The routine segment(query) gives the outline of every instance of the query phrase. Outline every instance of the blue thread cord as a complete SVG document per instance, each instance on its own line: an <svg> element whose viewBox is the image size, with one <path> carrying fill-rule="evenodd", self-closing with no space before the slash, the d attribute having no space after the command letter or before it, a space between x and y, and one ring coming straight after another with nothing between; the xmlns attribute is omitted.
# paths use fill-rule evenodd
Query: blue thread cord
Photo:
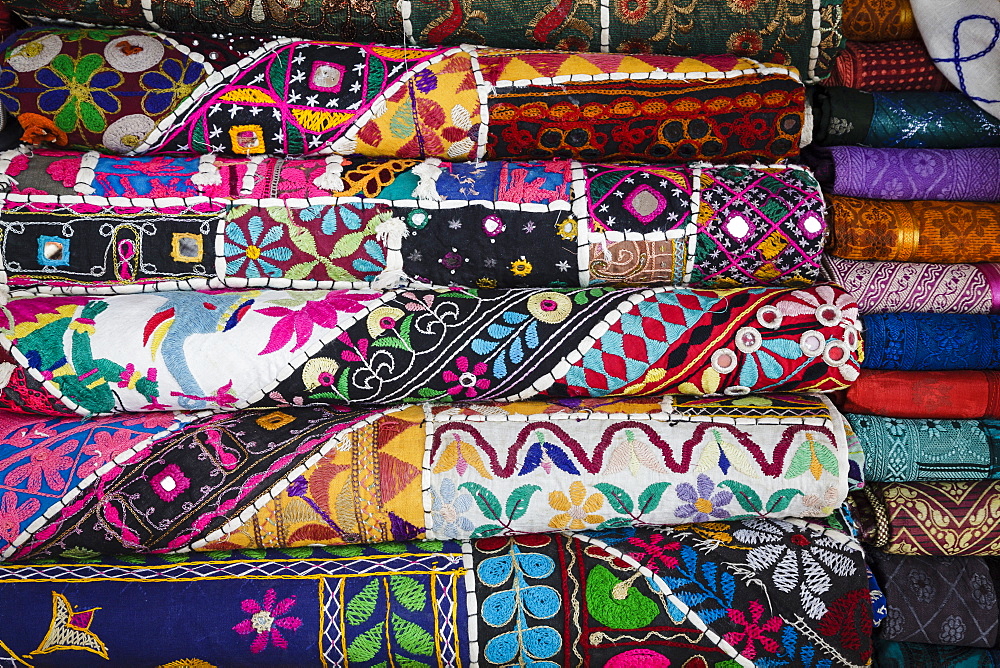
<svg viewBox="0 0 1000 668"><path fill-rule="evenodd" d="M953 32L954 58L934 58L933 61L937 63L953 63L959 79L959 88L973 100L986 103L998 103L1000 99L989 99L976 96L971 94L966 87L965 76L962 63L974 61L988 55L995 48L1000 37L1000 21L993 17L984 15L969 15L958 20L955 24ZM959 35L961 25L968 20L987 20L994 27L994 34L988 47L977 53L967 56L962 56Z"/></svg>

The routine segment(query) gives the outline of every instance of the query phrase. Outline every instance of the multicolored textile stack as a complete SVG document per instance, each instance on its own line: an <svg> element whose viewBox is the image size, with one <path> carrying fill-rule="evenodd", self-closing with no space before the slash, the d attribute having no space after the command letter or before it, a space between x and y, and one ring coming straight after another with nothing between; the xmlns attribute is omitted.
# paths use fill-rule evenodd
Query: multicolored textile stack
<svg viewBox="0 0 1000 668"><path fill-rule="evenodd" d="M920 23L922 43L895 41L918 37L913 12L927 12L931 4L914 0L912 11L906 2L852 2L845 6L845 34L852 40L836 66L839 87L815 92L818 143L807 156L831 202L831 238L825 263L829 276L857 299L864 327L866 354L858 380L837 399L864 452L864 487L850 495L872 570L886 598L886 616L876 633L876 664L893 668L994 665L1000 622L997 600L1000 547L1000 300L1000 124L963 84L959 93L944 78L952 64L962 72L958 52L944 56L934 40L952 39L953 22ZM968 37L961 21L953 26L955 48ZM970 63L982 56L962 51Z"/></svg>
<svg viewBox="0 0 1000 668"><path fill-rule="evenodd" d="M0 45L0 96L13 144L0 151L0 580L0 665L219 668L226 666L383 667L825 668L872 665L876 622L887 661L963 635L969 647L990 648L998 641L995 565L1000 499L1000 295L1000 185L980 175L1000 169L1000 122L969 91L985 89L938 71L905 6L886 0L669 0L653 3L530 0L526 3L274 0L9 0L22 25ZM940 593L905 605L897 574L922 569ZM956 524L942 531L920 523L926 497L951 508ZM930 556L909 556L934 540L957 566L939 575ZM902 373L936 382L937 394L899 380ZM921 604L948 612L921 626Z"/></svg>

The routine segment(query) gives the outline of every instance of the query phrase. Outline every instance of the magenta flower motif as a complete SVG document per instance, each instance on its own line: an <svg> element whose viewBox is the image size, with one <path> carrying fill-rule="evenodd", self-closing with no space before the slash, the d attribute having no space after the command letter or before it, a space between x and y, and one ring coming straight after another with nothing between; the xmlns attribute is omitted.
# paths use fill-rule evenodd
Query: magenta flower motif
<svg viewBox="0 0 1000 668"><path fill-rule="evenodd" d="M345 290L328 291L322 299L308 301L300 307L294 308L276 306L261 308L258 313L279 319L274 325L268 342L259 355L272 353L284 347L295 334L295 345L291 348L291 352L298 350L310 339L314 326L332 329L337 327L339 315L343 313L357 313L365 308L364 302L380 299L377 294L367 293L355 293Z"/></svg>
<svg viewBox="0 0 1000 668"><path fill-rule="evenodd" d="M302 621L299 617L283 616L297 603L294 596L283 599L276 603L276 594L274 589L268 589L265 593L262 605L253 599L247 599L241 602L241 609L252 616L234 626L233 630L242 635L256 634L251 644L252 653L258 653L266 649L270 641L277 648L286 649L289 645L278 629L296 630L302 625Z"/></svg>
<svg viewBox="0 0 1000 668"><path fill-rule="evenodd" d="M18 453L19 457L27 456L29 460L25 463L18 466L8 473L4 480L5 485L14 486L26 481L25 489L29 492L38 492L41 488L42 478L52 490L61 490L66 482L60 472L71 468L74 463L73 457L67 456L79 445L74 441L69 441L54 448L43 442Z"/></svg>
<svg viewBox="0 0 1000 668"><path fill-rule="evenodd" d="M18 506L16 493L7 490L0 501L0 540L10 543L17 538L21 531L21 524L30 518L33 514L39 510L40 504L38 499L28 498L23 505Z"/></svg>
<svg viewBox="0 0 1000 668"><path fill-rule="evenodd" d="M691 522L706 522L730 517L730 513L723 507L734 499L733 493L727 490L720 490L713 493L716 489L715 484L710 477L703 473L698 475L696 483L697 489L689 483L682 483L677 486L676 491L678 497L686 503L677 507L674 514L680 518L689 518Z"/></svg>
<svg viewBox="0 0 1000 668"><path fill-rule="evenodd" d="M144 438L142 434L131 433L123 430L113 431L101 431L93 433L92 440L83 447L80 455L87 457L78 470L76 475L82 479L87 477L122 453L126 451Z"/></svg>
<svg viewBox="0 0 1000 668"><path fill-rule="evenodd" d="M467 398L475 398L481 390L487 389L491 383L488 378L478 378L487 371L487 365L481 362L476 364L470 371L468 357L462 356L455 359L458 374L450 370L445 370L442 375L443 380L448 383L457 383L453 386L448 388L447 393L455 397L464 391Z"/></svg>
<svg viewBox="0 0 1000 668"><path fill-rule="evenodd" d="M743 631L728 632L724 636L725 641L735 646L742 642L746 643L740 653L748 659L754 659L758 652L756 642L767 652L776 653L781 649L781 645L775 640L765 635L765 631L774 633L780 630L784 620L777 616L772 617L761 623L765 608L759 601L751 601L749 605L750 619L747 618L744 612L734 609L728 609L727 614L730 620L743 627Z"/></svg>

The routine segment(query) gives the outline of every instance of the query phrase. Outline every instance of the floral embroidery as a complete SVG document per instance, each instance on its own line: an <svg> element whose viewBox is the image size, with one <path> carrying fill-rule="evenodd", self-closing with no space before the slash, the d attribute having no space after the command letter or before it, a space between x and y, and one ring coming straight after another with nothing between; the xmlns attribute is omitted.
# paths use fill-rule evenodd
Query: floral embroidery
<svg viewBox="0 0 1000 668"><path fill-rule="evenodd" d="M481 362L477 363L470 369L468 357L460 356L454 361L459 374L451 370L445 370L442 375L443 380L448 383L457 383L447 389L447 393L455 398L464 391L465 398L475 398L480 391L489 388L491 381L487 378L480 378L488 369L487 365Z"/></svg>
<svg viewBox="0 0 1000 668"><path fill-rule="evenodd" d="M595 493L587 497L585 485L579 481L574 481L570 486L568 498L563 491L552 491L549 496L549 505L554 509L561 512L550 519L548 526L557 529L583 530L589 524L594 525L602 523L605 518L594 513L602 508L604 501L603 494Z"/></svg>
<svg viewBox="0 0 1000 668"><path fill-rule="evenodd" d="M251 644L251 651L256 654L266 650L270 641L276 648L285 649L289 646L279 629L296 630L302 625L302 619L292 616L283 616L296 604L295 596L288 597L276 603L276 594L274 589L268 589L265 593L262 604L253 599L246 599L241 604L242 610L252 616L234 626L233 630L242 635L256 634Z"/></svg>
<svg viewBox="0 0 1000 668"><path fill-rule="evenodd" d="M715 519L726 519L732 514L723 507L732 501L734 496L731 491L719 490L712 494L716 489L715 484L707 474L699 474L697 478L697 489L689 483L681 483L676 488L677 497L686 502L675 510L675 515L680 518L684 518L694 522L706 522Z"/></svg>
<svg viewBox="0 0 1000 668"><path fill-rule="evenodd" d="M62 52L54 58L49 66L38 70L36 77L39 83L49 88L38 97L39 108L43 111L55 113L54 120L56 126L67 133L75 130L81 121L86 129L93 132L102 132L107 126L104 113L116 113L121 109L120 101L108 90L122 83L122 76L114 70L101 69L105 64L103 57L95 53L90 53L75 61Z"/></svg>
<svg viewBox="0 0 1000 668"><path fill-rule="evenodd" d="M283 270L273 262L285 262L291 258L292 252L290 248L279 243L285 235L285 229L280 225L274 225L265 231L263 219L259 216L252 216L248 222L249 241L242 229L233 221L226 225L224 250L227 260L227 274L237 275L246 263L245 275L250 278L259 278L264 275L279 279L283 274Z"/></svg>
<svg viewBox="0 0 1000 668"><path fill-rule="evenodd" d="M744 643L740 654L751 660L757 656L757 642L766 652L775 653L781 649L781 645L774 639L763 634L768 633L776 633L782 626L783 622L780 617L774 616L761 623L765 607L758 601L749 602L750 619L743 611L732 609L727 610L728 617L734 622L743 627L743 631L725 633L724 640L738 647L740 643Z"/></svg>
<svg viewBox="0 0 1000 668"><path fill-rule="evenodd" d="M21 531L21 524L31 517L40 507L39 499L29 498L19 506L17 496L14 492L6 491L0 501L0 539L9 543L16 539Z"/></svg>
<svg viewBox="0 0 1000 668"><path fill-rule="evenodd" d="M148 91L143 98L143 108L146 113L155 116L165 112L173 106L176 100L181 100L187 97L200 81L204 72L203 66L196 61L190 60L183 62L173 58L168 58L163 61L158 70L144 73L140 80L144 89Z"/></svg>
<svg viewBox="0 0 1000 668"><path fill-rule="evenodd" d="M455 536L471 533L475 528L473 522L462 514L473 506L473 498L468 492L458 490L453 479L447 477L441 481L440 487L436 490L432 488L432 505L431 509L434 529L439 535Z"/></svg>

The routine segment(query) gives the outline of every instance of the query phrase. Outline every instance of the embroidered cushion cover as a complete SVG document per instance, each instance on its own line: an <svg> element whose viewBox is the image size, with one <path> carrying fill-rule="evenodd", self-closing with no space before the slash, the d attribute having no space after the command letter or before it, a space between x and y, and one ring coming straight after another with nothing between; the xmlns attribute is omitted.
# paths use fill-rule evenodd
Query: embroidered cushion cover
<svg viewBox="0 0 1000 668"><path fill-rule="evenodd" d="M118 30L33 28L13 34L3 45L8 54L0 69L0 96L6 109L17 116L26 140L122 154L161 152L225 153L232 155L353 155L462 160L568 157L589 160L772 162L796 155L804 142L804 91L797 70L727 55L687 58L676 56L509 51L468 46L416 49L305 41L291 38L231 43L187 35Z"/></svg>
<svg viewBox="0 0 1000 668"><path fill-rule="evenodd" d="M389 540L475 538L505 534L715 521L744 516L795 517L826 516L845 501L852 467L842 417L824 400L810 395L772 395L749 399L668 397L513 403L425 404L380 410L298 406L212 415L157 413L134 417L62 418L2 414L0 452L10 486L3 503L17 509L0 539L0 558L15 560L56 558L64 554L275 548L381 542ZM56 462L60 477L35 481L33 473L44 452Z"/></svg>
<svg viewBox="0 0 1000 668"><path fill-rule="evenodd" d="M293 3L242 3L235 0L213 3L201 0L185 3L163 0L127 3L92 0L70 3L59 0L13 0L8 6L24 14L55 19L183 32L205 32L206 25L218 32L285 35L323 39L418 45L457 45L468 43L518 49L557 49L573 51L651 52L690 56L727 53L791 65L805 72L807 81L825 79L843 42L840 32L840 0L824 0L818 2L766 0L736 4L722 0L671 0L657 5L608 3L599 9L596 3L572 0L555 5L539 0L500 3L477 0L461 3L441 3L381 0L333 5L315 0Z"/></svg>
<svg viewBox="0 0 1000 668"><path fill-rule="evenodd" d="M862 356L856 303L838 287L822 285L799 290L758 288L730 290L580 288L559 290L519 289L504 290L316 291L169 292L110 296L45 296L13 299L2 309L10 324L0 339L12 373L0 403L29 410L87 415L121 411L262 407L302 403L389 403L427 400L551 398L674 393L747 393L753 391L830 391L844 388L856 378Z"/></svg>
<svg viewBox="0 0 1000 668"><path fill-rule="evenodd" d="M666 283L710 287L749 285L808 285L818 277L826 230L825 206L818 184L808 171L799 167L699 166L604 166L564 161L465 163L407 160L360 163L334 156L326 159L187 157L112 157L89 153L20 149L0 155L0 169L12 184L0 203L0 255L9 285L67 293L116 293L151 290L257 287L314 288L461 285L484 287L528 287Z"/></svg>

